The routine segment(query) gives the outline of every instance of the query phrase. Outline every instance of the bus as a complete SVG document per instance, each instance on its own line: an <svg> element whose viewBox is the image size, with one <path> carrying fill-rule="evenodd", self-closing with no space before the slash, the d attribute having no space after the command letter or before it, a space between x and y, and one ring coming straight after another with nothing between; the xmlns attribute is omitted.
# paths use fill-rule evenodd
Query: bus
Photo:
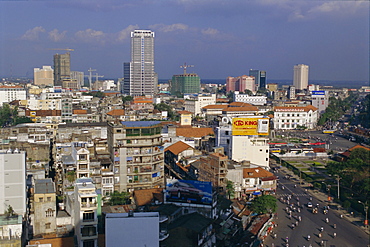
<svg viewBox="0 0 370 247"><path fill-rule="evenodd" d="M327 134L332 134L336 131L334 130L323 130L322 133Z"/></svg>

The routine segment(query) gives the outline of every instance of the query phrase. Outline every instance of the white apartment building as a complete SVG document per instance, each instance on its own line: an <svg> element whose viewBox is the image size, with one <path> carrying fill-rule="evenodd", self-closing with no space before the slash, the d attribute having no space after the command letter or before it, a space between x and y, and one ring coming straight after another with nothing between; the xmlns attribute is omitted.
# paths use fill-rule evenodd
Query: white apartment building
<svg viewBox="0 0 370 247"><path fill-rule="evenodd" d="M37 98L33 95L32 94L28 100L27 99L26 107L32 110L61 110L61 99L39 99Z"/></svg>
<svg viewBox="0 0 370 247"><path fill-rule="evenodd" d="M5 212L8 208L8 206L11 206L15 212L20 215L24 215L26 212L26 152L24 151L12 150L0 150L0 211L1 213Z"/></svg>
<svg viewBox="0 0 370 247"><path fill-rule="evenodd" d="M313 129L316 127L318 119L318 109L311 105L303 107L274 107L274 118L273 120L275 129L281 129L286 130L291 129L295 129L300 126L303 126L309 129Z"/></svg>
<svg viewBox="0 0 370 247"><path fill-rule="evenodd" d="M265 137L249 136L232 136L231 143L232 147L231 156L232 160L239 162L246 161L250 161L251 164L257 165L263 167L269 167L269 145L268 143L269 139Z"/></svg>
<svg viewBox="0 0 370 247"><path fill-rule="evenodd" d="M97 239L98 240L97 226L98 222L97 215L97 195L95 186L91 178L80 178L76 180L74 194L73 196L74 200L74 217L75 235L77 239L77 243L79 247L98 247Z"/></svg>
<svg viewBox="0 0 370 247"><path fill-rule="evenodd" d="M296 89L300 90L307 89L308 85L309 67L308 65L300 64L294 66L293 85Z"/></svg>
<svg viewBox="0 0 370 247"><path fill-rule="evenodd" d="M329 95L327 91L312 91L312 96L311 94L312 100L312 105L318 109L319 114L320 114L324 113L329 103Z"/></svg>
<svg viewBox="0 0 370 247"><path fill-rule="evenodd" d="M259 166L265 167L269 167L269 150L268 139L267 137L253 136L232 136L232 129L230 124L224 124L224 126L216 127L216 147L224 147L224 153L232 160L239 162L244 161L248 161L252 164Z"/></svg>
<svg viewBox="0 0 370 247"><path fill-rule="evenodd" d="M34 85L47 86L53 86L54 84L54 71L51 66L44 66L40 69L41 68L34 68Z"/></svg>
<svg viewBox="0 0 370 247"><path fill-rule="evenodd" d="M18 86L2 85L4 86L0 86L0 106L1 106L5 103L9 103L15 100L26 100L27 98L27 94L25 88L21 87L22 86Z"/></svg>
<svg viewBox="0 0 370 247"><path fill-rule="evenodd" d="M189 96L185 98L185 96L184 95L185 102L184 107L185 105L185 110L191 112L196 116L197 115L201 115L202 111L202 108L209 105L213 105L216 104L216 94L211 94L209 95L198 95L194 97Z"/></svg>
<svg viewBox="0 0 370 247"><path fill-rule="evenodd" d="M73 143L72 148L71 156L76 162L76 174L77 178L91 177L90 176L90 151L86 148L84 143Z"/></svg>
<svg viewBox="0 0 370 247"><path fill-rule="evenodd" d="M234 94L234 101L237 102L241 102L248 103L254 105L265 105L267 102L267 97L265 96L251 96L247 94L240 94L239 91L235 91Z"/></svg>

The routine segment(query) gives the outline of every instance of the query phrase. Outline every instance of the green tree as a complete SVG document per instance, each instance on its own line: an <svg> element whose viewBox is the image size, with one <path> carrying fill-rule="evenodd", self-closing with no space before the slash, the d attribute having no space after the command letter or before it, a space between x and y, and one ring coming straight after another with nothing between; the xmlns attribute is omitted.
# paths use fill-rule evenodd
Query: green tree
<svg viewBox="0 0 370 247"><path fill-rule="evenodd" d="M234 183L232 181L228 180L227 182L226 189L227 194L229 199L233 199L235 194Z"/></svg>
<svg viewBox="0 0 370 247"><path fill-rule="evenodd" d="M105 96L104 92L98 91L94 91L86 93L84 91L83 95L88 95L99 98L104 98Z"/></svg>
<svg viewBox="0 0 370 247"><path fill-rule="evenodd" d="M10 205L9 204L7 208L4 213L7 217L8 217L12 216L17 215L14 210L12 206Z"/></svg>
<svg viewBox="0 0 370 247"><path fill-rule="evenodd" d="M67 172L66 176L67 180L71 183L75 181L76 179L76 175L75 171L70 171L68 172Z"/></svg>
<svg viewBox="0 0 370 247"><path fill-rule="evenodd" d="M117 205L121 205L130 204L130 193L128 192L122 192L114 191L114 192L110 194L110 199L109 197L108 203L110 206Z"/></svg>
<svg viewBox="0 0 370 247"><path fill-rule="evenodd" d="M175 115L173 111L171 106L167 104L163 103L159 103L161 104L154 104L154 109L156 109L162 112L163 111L167 111L168 115L168 118L173 119Z"/></svg>
<svg viewBox="0 0 370 247"><path fill-rule="evenodd" d="M127 96L123 96L122 99L124 105L126 102L129 102L133 100L133 97L129 95Z"/></svg>
<svg viewBox="0 0 370 247"><path fill-rule="evenodd" d="M258 197L253 200L250 208L251 208L252 211L259 214L272 213L276 212L277 206L277 202L275 197L270 195L264 195L259 197Z"/></svg>

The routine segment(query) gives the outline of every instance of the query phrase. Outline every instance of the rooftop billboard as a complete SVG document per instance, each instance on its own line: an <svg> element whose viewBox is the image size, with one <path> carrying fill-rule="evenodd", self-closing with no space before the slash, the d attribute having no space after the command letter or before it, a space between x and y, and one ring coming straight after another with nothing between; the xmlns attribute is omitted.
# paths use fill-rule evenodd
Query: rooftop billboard
<svg viewBox="0 0 370 247"><path fill-rule="evenodd" d="M245 117L243 118L233 118L232 123L232 135L268 135L269 133L269 119L267 118L250 118Z"/></svg>
<svg viewBox="0 0 370 247"><path fill-rule="evenodd" d="M171 202L190 203L201 204L212 205L212 186L211 182L197 181L193 180L189 180L167 179L166 191L165 195L166 197L166 201Z"/></svg>

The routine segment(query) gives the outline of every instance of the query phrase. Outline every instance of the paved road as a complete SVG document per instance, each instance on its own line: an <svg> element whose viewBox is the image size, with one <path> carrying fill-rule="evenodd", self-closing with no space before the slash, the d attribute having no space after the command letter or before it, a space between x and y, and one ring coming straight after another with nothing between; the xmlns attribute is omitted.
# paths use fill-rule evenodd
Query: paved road
<svg viewBox="0 0 370 247"><path fill-rule="evenodd" d="M300 205L304 204L305 206L298 213L297 210L293 210L291 220L285 210L288 205L283 202L278 201L278 218L276 222L279 226L273 230L277 234L277 238L275 239L270 236L266 239L265 244L268 246L286 246L286 237L288 237L288 242L290 247L293 246L313 246L348 247L352 246L357 247L365 247L369 245L369 236L356 226L344 219L341 219L339 214L330 208L328 215L323 215L323 209L324 203L315 198L312 198L312 204L314 205L319 204L320 209L318 214L313 214L311 209L306 206L310 200L310 196L300 186L294 187L294 181L282 179L279 182L279 186L277 192L277 197L278 199L282 197L286 200L288 195L292 195L292 199L288 202L297 205L297 196L299 199ZM321 239L318 235L322 226L324 230ZM292 229L292 224L296 222L297 220L299 225ZM301 222L293 217L296 216L301 216L302 221ZM278 173L278 177L283 177L285 174ZM329 223L324 222L327 217L329 219ZM306 239L309 234L310 236L310 240ZM336 229L334 229L334 224L336 224ZM334 233L336 233L337 237L334 237Z"/></svg>

